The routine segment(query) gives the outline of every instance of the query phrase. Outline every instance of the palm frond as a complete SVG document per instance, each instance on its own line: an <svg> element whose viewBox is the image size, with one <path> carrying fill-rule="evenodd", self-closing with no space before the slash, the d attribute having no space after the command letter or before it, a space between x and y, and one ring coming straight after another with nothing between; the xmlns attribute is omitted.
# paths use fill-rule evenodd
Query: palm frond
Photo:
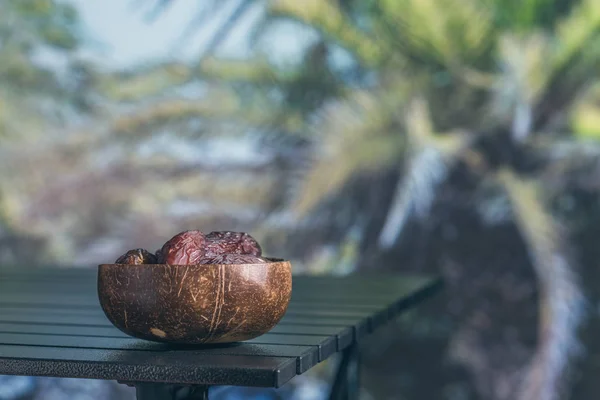
<svg viewBox="0 0 600 400"><path fill-rule="evenodd" d="M583 91L579 97L578 101L573 104L569 117L569 126L577 139L587 139L600 140L600 81L591 85L588 89Z"/></svg>
<svg viewBox="0 0 600 400"><path fill-rule="evenodd" d="M189 40L191 36L192 36L206 24L206 22L223 8L226 8L231 0L227 1L208 1L203 4L201 8L199 8L189 22L188 22L177 40L178 44Z"/></svg>
<svg viewBox="0 0 600 400"><path fill-rule="evenodd" d="M415 99L407 111L407 121L406 125L409 147L404 176L400 178L384 225L380 233L378 242L381 249L386 249L392 247L401 233L411 213L420 218L427 216L433 203L437 187L445 178L449 167L464 145L464 138L459 135L455 136L451 135L444 137L435 134L428 108L423 99Z"/></svg>
<svg viewBox="0 0 600 400"><path fill-rule="evenodd" d="M266 59L244 60L229 60L217 59L212 57L204 60L200 65L199 69L204 77L217 79L229 82L236 82L238 81L252 83L273 83L277 75L273 67L269 65Z"/></svg>
<svg viewBox="0 0 600 400"><path fill-rule="evenodd" d="M158 0L152 9L146 13L145 19L149 22L153 22L169 8L173 3L171 0Z"/></svg>
<svg viewBox="0 0 600 400"><path fill-rule="evenodd" d="M138 105L115 117L106 129L116 135L121 135L121 139L149 136L157 132L166 130L177 131L179 136L185 135L195 137L202 135L239 135L240 133L252 131L260 136L269 136L274 132L288 136L303 136L306 121L300 110L287 109L275 98L270 97L268 91L254 90L242 95L233 88L221 85L216 87L210 87L200 99L190 99L183 97L172 97L162 98L149 104ZM114 140L113 136L104 138Z"/></svg>
<svg viewBox="0 0 600 400"><path fill-rule="evenodd" d="M391 26L393 36L390 40L394 41L399 50L413 59L438 63L447 67L453 67L463 65L476 66L482 58L482 54L489 49L493 31L492 16L489 10L476 1L412 0L400 1L384 0L379 3L381 15Z"/></svg>
<svg viewBox="0 0 600 400"><path fill-rule="evenodd" d="M502 35L499 40L498 56L501 67L501 73L496 82L494 99L491 107L501 119L512 121L512 132L514 137L520 141L529 135L531 129L533 108L545 88L552 71L551 65L548 61L552 53L549 39L539 31L525 36L512 33Z"/></svg>
<svg viewBox="0 0 600 400"><path fill-rule="evenodd" d="M0 232L3 230L10 230L19 226L19 217L21 214L23 201L22 203L20 197L16 195L15 191L11 189L9 185L0 185Z"/></svg>
<svg viewBox="0 0 600 400"><path fill-rule="evenodd" d="M27 97L13 91L2 91L0 88L0 140L5 141L30 141L38 139L44 134L47 134L53 127L50 126L52 121L40 108L35 102L31 102Z"/></svg>
<svg viewBox="0 0 600 400"><path fill-rule="evenodd" d="M539 326L541 339L529 373L524 382L519 399L525 400L535 399L550 400L558 398L558 385L567 366L567 362L577 348L576 332L583 315L584 298L575 275L572 263L567 254L564 235L560 226L545 209L544 204L536 187L532 182L523 181L508 170L499 171L498 178L510 200L517 224L529 249L531 260L538 278L540 293L540 319Z"/></svg>
<svg viewBox="0 0 600 400"><path fill-rule="evenodd" d="M357 92L348 101L337 101L325 110L323 125L318 125L313 129L326 135L319 147L320 153L304 178L298 192L294 197L294 211L301 216L342 187L348 180L359 172L366 172L376 170L399 161L404 146L401 132L394 127L392 109L371 93Z"/></svg>
<svg viewBox="0 0 600 400"><path fill-rule="evenodd" d="M406 172L398 182L392 203L384 225L380 233L378 242L381 249L388 249L395 245L398 238L402 233L408 219L412 212L419 218L426 216L435 198L435 188L446 177L447 167L443 160L440 152L430 148L425 148L414 156L410 157L407 163Z"/></svg>
<svg viewBox="0 0 600 400"><path fill-rule="evenodd" d="M582 88L597 80L597 72L600 67L600 4L594 0L582 0L579 6L575 7L570 14L558 23L556 29L556 39L557 49L554 57L548 61L552 66L552 71L545 88L534 108L533 114L535 118L532 125L534 130L544 130L551 121L558 115L562 115L575 100Z"/></svg>
<svg viewBox="0 0 600 400"><path fill-rule="evenodd" d="M244 15L253 4L258 2L254 0L240 0L234 6L223 24L210 36L199 57L201 59L207 55L213 53L227 38L231 30ZM235 1L207 1L202 7L197 10L195 14L187 24L184 29L177 42L181 42L190 38L196 31L200 29L204 23L209 17L213 17L231 4L236 2ZM172 1L168 0L160 0L155 5L148 18L153 20L162 14L167 7L171 5Z"/></svg>
<svg viewBox="0 0 600 400"><path fill-rule="evenodd" d="M556 21L570 11L573 7L578 5L579 1L563 0L483 0L482 3L489 8L493 15L494 23L500 31L511 31L519 33L525 33L533 29L551 29Z"/></svg>
<svg viewBox="0 0 600 400"><path fill-rule="evenodd" d="M194 77L194 71L190 66L180 63L168 63L161 64L130 73L102 77L99 87L100 92L112 100L118 102L122 101L127 102L146 100L164 93L188 82Z"/></svg>
<svg viewBox="0 0 600 400"><path fill-rule="evenodd" d="M148 135L170 124L183 121L191 120L195 118L214 119L226 117L234 115L235 111L239 110L239 103L237 98L230 94L223 92L218 94L214 93L206 99L198 100L172 99L161 101L156 104L144 107L116 118L112 125L111 131L117 134L142 135Z"/></svg>
<svg viewBox="0 0 600 400"><path fill-rule="evenodd" d="M272 0L269 9L271 18L282 17L290 18L315 28L353 54L364 64L370 66L376 66L386 55L387 51L381 42L374 39L355 28L345 14L332 1L312 0L299 1L289 0Z"/></svg>
<svg viewBox="0 0 600 400"><path fill-rule="evenodd" d="M236 24L245 14L254 3L254 0L240 0L239 4L234 8L228 18L217 30L212 36L205 47L204 47L200 56L200 60L208 55L213 53L228 37L230 32Z"/></svg>
<svg viewBox="0 0 600 400"><path fill-rule="evenodd" d="M558 54L553 61L554 67L556 71L560 71L576 57L582 54L582 50L589 50L589 47L600 33L600 3L594 0L583 0L580 5L573 10L570 15L561 20L557 25L556 31L559 48ZM590 57L593 58L597 57L597 54Z"/></svg>
<svg viewBox="0 0 600 400"><path fill-rule="evenodd" d="M600 139L600 81L596 81L587 88L583 90L577 101L574 103L570 113L570 118L569 125L573 131L573 133L577 138L586 139Z"/></svg>

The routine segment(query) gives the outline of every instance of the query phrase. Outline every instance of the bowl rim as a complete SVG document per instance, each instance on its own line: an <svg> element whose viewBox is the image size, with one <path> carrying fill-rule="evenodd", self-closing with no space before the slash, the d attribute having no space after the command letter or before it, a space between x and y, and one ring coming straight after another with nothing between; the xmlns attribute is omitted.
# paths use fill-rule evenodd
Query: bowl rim
<svg viewBox="0 0 600 400"><path fill-rule="evenodd" d="M198 267L228 267L251 266L261 267L277 265L278 264L287 264L291 265L291 262L289 260L277 258L269 257L260 257L269 261L265 263L247 263L225 264L163 264L159 263L149 264L121 264L109 263L99 264L97 268L114 267L126 267L130 268L135 267L146 267L167 266L171 268Z"/></svg>

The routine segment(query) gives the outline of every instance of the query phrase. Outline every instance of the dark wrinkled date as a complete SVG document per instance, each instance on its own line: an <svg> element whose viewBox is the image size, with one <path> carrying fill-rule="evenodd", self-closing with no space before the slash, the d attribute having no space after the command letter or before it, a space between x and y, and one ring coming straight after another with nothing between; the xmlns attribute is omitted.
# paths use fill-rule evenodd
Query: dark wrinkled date
<svg viewBox="0 0 600 400"><path fill-rule="evenodd" d="M161 263L175 265L185 265L198 264L201 259L205 256L205 246L206 240L205 236L202 232L195 230L182 232L176 235L164 244L158 253L158 263Z"/></svg>
<svg viewBox="0 0 600 400"><path fill-rule="evenodd" d="M250 235L243 232L217 231L205 234L197 230L180 232L168 241L157 251L155 255L143 249L131 250L117 259L116 264L127 264L131 265L152 264L186 265L201 264L242 264L267 263L265 259L261 258L262 250L258 242Z"/></svg>
<svg viewBox="0 0 600 400"><path fill-rule="evenodd" d="M267 261L263 258L252 255L246 254L220 254L215 256L202 259L200 263L203 264L249 264L266 263Z"/></svg>
<svg viewBox="0 0 600 400"><path fill-rule="evenodd" d="M247 254L257 256L261 256L262 250L257 241L250 235L242 232L217 231L219 232L212 232L206 235L206 256L210 257L222 254Z"/></svg>
<svg viewBox="0 0 600 400"><path fill-rule="evenodd" d="M135 250L130 250L116 260L115 264L144 265L142 264L153 264L157 263L157 259L155 255L151 253L144 249L133 249Z"/></svg>

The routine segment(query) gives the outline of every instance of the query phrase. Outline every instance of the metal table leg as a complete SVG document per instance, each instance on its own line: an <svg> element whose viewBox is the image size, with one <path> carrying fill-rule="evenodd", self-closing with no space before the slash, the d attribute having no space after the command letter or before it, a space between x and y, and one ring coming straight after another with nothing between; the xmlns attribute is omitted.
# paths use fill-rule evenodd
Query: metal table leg
<svg viewBox="0 0 600 400"><path fill-rule="evenodd" d="M357 344L354 344L343 351L342 358L339 365L329 398L329 400L356 400L359 398L360 382L360 364L359 349Z"/></svg>
<svg viewBox="0 0 600 400"><path fill-rule="evenodd" d="M146 382L142 383L130 383L120 382L136 388L136 400L208 400L208 386L185 386L160 383L150 383Z"/></svg>

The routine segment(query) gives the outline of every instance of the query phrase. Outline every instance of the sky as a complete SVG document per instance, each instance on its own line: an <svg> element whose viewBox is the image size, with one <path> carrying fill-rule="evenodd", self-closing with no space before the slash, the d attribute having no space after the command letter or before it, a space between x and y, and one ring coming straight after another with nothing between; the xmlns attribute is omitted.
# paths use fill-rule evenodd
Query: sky
<svg viewBox="0 0 600 400"><path fill-rule="evenodd" d="M78 8L88 39L97 40L99 45L92 45L87 55L102 64L113 68L117 68L159 58L178 58L189 59L200 50L208 32L211 32L224 18L215 18L211 20L190 40L184 45L176 45L186 25L199 9L197 1L189 0L178 0L165 10L161 16L150 21L148 16L152 10L153 2L140 0L106 0L100 1L78 0L69 1Z"/></svg>

